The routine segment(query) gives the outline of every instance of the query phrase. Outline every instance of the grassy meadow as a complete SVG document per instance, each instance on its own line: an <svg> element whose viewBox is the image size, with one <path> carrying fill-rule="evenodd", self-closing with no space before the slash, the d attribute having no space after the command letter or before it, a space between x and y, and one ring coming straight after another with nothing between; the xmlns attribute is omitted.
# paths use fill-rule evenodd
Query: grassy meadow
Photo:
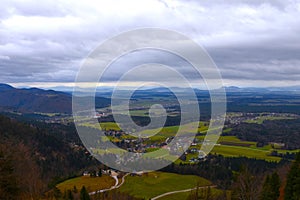
<svg viewBox="0 0 300 200"><path fill-rule="evenodd" d="M118 189L122 192L125 192L135 197L149 199L164 193L177 190L182 190L196 187L197 185L202 186L206 186L211 185L211 182L203 178L197 176L191 175L182 175L170 173L158 172L152 172L141 175L143 176L127 176L123 185Z"/></svg>
<svg viewBox="0 0 300 200"><path fill-rule="evenodd" d="M75 186L79 191L84 185L88 191L91 192L104 189L107 189L115 185L115 179L107 175L102 175L102 177L95 177L83 176L70 179L63 182L57 185L57 188L61 191L63 192L68 189L73 190L74 186Z"/></svg>

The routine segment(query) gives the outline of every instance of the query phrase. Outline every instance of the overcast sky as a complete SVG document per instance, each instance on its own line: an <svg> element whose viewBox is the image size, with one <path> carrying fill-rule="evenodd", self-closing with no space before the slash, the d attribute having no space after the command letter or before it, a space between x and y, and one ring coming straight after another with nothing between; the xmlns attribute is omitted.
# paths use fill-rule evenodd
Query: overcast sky
<svg viewBox="0 0 300 200"><path fill-rule="evenodd" d="M12 84L16 86L72 86L80 65L90 52L105 40L122 32L137 28L152 27L166 28L180 32L194 40L205 48L219 68L225 85L248 86L283 86L300 85L300 0L249 0L245 1L237 0L188 1L166 0L108 0L104 1L80 0L45 0L41 1L33 0L1 0L0 15L0 82ZM171 60L170 65L181 63L175 59L168 59L166 54L148 53L143 56L157 58L157 62ZM126 61L122 60L122 66L136 58L129 56ZM114 69L119 67L115 64ZM113 76L113 71L109 76Z"/></svg>

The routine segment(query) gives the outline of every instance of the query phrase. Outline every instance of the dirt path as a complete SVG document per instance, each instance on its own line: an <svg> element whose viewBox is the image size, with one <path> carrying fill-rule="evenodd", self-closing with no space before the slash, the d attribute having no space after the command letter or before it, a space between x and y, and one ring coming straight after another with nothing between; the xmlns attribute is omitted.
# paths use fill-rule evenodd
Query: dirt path
<svg viewBox="0 0 300 200"><path fill-rule="evenodd" d="M122 178L122 181L120 185L119 185L114 188L119 188L121 186L125 183L125 177L129 175L129 173L125 174Z"/></svg>
<svg viewBox="0 0 300 200"><path fill-rule="evenodd" d="M89 195L94 195L98 193L102 193L108 191L119 188L122 184L123 185L125 181L125 177L130 174L127 174L122 177L122 181L120 185L119 182L119 181L117 177L117 173L112 173L111 177L115 179L115 185L107 189L97 190L99 191L90 192Z"/></svg>
<svg viewBox="0 0 300 200"><path fill-rule="evenodd" d="M114 174L112 173L111 177L115 179L115 185L110 188L106 189L98 190L99 191L90 192L89 195L94 195L98 193L102 193L108 191L119 188L120 187L125 183L125 177L129 175L129 173L125 174L122 178L122 181L119 185L119 181L117 177L117 174ZM155 197L151 198L151 200L156 200L162 197L173 194L179 193L192 191L197 189L197 187L196 187L194 188L193 188L182 190L173 191L164 193ZM211 188L215 188L217 186L201 186L203 187L198 187L198 189L201 189L209 187Z"/></svg>
<svg viewBox="0 0 300 200"><path fill-rule="evenodd" d="M151 198L151 200L156 200L162 197L173 194L177 193L188 192L193 191L191 190L196 190L197 188L197 187L194 188L182 190L179 190L170 192L164 193L155 197ZM198 187L199 190L200 189L210 187L210 188L214 188L217 186L201 186L203 187Z"/></svg>

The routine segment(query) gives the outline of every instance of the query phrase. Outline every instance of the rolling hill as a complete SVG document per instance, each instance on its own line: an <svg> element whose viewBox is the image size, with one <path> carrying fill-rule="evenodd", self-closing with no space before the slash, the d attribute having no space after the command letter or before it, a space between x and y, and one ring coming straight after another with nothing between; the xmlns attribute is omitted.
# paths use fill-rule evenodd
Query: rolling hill
<svg viewBox="0 0 300 200"><path fill-rule="evenodd" d="M11 110L21 112L34 113L32 112L51 113L72 113L72 95L67 93L50 90L45 90L36 88L22 89L18 89L6 84L0 84L0 110ZM110 105L110 100L106 98L100 97L96 97L96 107L104 107Z"/></svg>

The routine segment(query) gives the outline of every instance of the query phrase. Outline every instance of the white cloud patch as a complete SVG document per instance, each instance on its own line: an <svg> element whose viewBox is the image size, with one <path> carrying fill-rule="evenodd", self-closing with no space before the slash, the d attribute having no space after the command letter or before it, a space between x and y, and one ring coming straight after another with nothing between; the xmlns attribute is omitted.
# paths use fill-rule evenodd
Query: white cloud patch
<svg viewBox="0 0 300 200"><path fill-rule="evenodd" d="M127 1L117 0L108 1L78 0L39 1L35 0L2 0L0 10L0 82L73 82L81 62L96 46L106 39L121 32L136 28L149 27L157 27L175 30L187 35L206 48L219 67L227 84L244 85L254 80L263 81L266 86L283 81L295 85L299 85L300 41L300 0L288 0L284 1L278 0L250 0L246 1L234 0L229 1L221 0L206 1L160 0L131 0Z"/></svg>

